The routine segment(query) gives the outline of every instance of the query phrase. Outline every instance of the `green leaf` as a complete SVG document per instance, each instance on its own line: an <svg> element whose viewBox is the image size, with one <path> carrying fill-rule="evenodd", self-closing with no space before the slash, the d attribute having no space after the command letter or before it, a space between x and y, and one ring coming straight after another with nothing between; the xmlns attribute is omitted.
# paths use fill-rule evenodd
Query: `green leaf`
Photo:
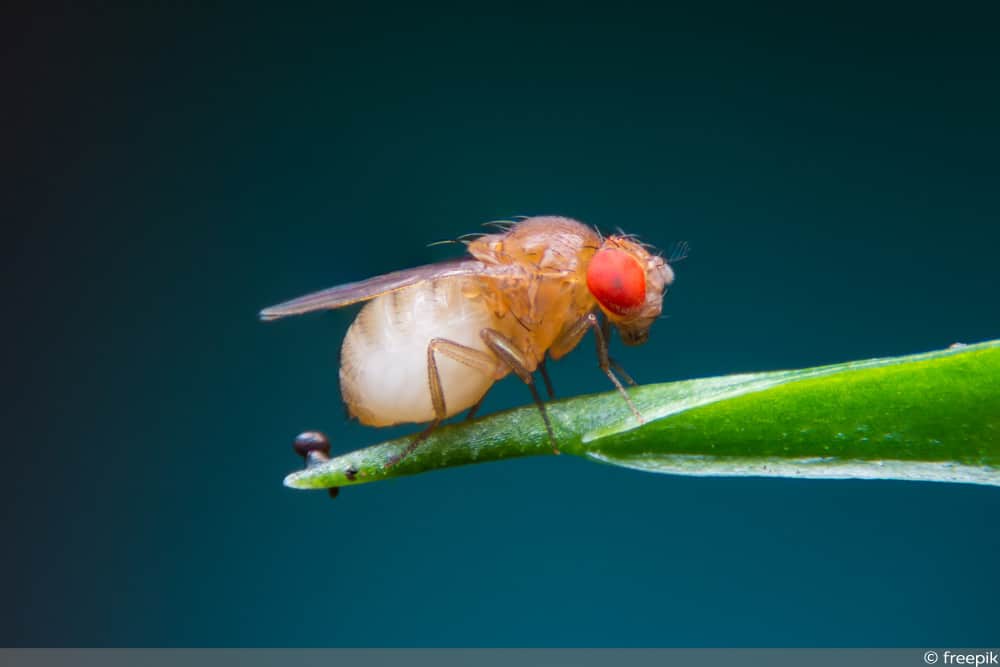
<svg viewBox="0 0 1000 667"><path fill-rule="evenodd" d="M629 391L645 422L640 424L617 391L551 402L547 407L561 451L605 463L654 472L709 476L749 475L818 478L869 478L961 482L1000 486L1000 344L1000 340L916 355L854 362L800 370L735 375L643 386ZM285 485L303 489L337 487L420 473L439 468L524 456L553 454L538 409L532 405L437 429L412 454L393 467L386 464L410 442L410 436L351 452L286 476Z"/></svg>

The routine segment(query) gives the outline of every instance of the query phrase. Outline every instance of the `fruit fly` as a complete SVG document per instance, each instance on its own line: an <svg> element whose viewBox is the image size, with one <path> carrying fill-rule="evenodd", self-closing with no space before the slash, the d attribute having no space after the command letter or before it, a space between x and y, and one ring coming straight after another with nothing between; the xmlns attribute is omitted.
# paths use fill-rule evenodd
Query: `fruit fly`
<svg viewBox="0 0 1000 667"><path fill-rule="evenodd" d="M568 217L536 216L502 227L502 231L465 241L468 257L413 268L323 290L264 309L259 318L269 320L368 301L350 326L342 344L340 378L342 396L349 415L365 425L386 426L404 423L429 424L390 465L410 454L442 421L469 408L472 417L492 384L513 372L529 387L556 454L559 446L532 374L539 369L551 399L553 391L544 365L547 357L557 361L575 348L588 330L594 330L599 366L619 391L636 417L642 419L614 371L635 384L607 352L611 326L615 327L626 345L645 343L651 324L660 316L663 296L674 277L669 264L628 235L602 236L598 231Z"/></svg>

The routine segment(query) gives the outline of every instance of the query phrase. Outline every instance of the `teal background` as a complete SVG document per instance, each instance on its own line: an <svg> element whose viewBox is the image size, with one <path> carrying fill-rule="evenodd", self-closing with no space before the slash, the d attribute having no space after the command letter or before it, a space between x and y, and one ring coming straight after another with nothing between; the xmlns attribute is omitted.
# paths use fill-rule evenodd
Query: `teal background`
<svg viewBox="0 0 1000 667"><path fill-rule="evenodd" d="M342 452L416 429L369 429L344 420L337 382L338 347L353 309L262 325L258 309L318 288L453 256L459 248L426 244L479 230L480 222L522 214L560 213L612 230L617 226L663 248L685 239L692 247L647 346L615 352L641 383L925 351L1000 336L997 265L1000 102L995 15L965 6L802 9L799 5L644 9L620 3L597 11L583 7L396 8L387 5L265 11L246 8L34 10L10 17L4 42L5 108L4 376L0 644L23 646L985 646L1000 640L999 489L922 483L668 478L553 456L457 469L344 490L338 499L282 488L282 477L300 464L289 444L302 429L324 429ZM560 395L606 390L588 342L551 370ZM526 403L526 389L507 379L487 398L487 412Z"/></svg>

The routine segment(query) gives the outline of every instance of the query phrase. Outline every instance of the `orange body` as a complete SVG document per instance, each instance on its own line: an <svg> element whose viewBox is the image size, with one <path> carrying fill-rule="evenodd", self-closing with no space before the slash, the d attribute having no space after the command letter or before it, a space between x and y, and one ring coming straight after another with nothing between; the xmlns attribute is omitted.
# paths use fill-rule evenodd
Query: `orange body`
<svg viewBox="0 0 1000 667"><path fill-rule="evenodd" d="M524 219L499 233L483 235L467 244L468 258L401 271L315 293L261 311L262 320L369 301L348 330L342 349L340 374L342 395L351 415L368 424L378 426L407 422L436 422L477 404L495 381L513 371L526 382L547 356L558 360L574 348L602 313L630 346L646 341L650 324L660 315L664 290L673 280L673 272L661 257L649 253L642 245L625 236L604 237L590 227L565 217L541 216ZM602 338L604 354L601 367L620 388L608 367L606 340Z"/></svg>
<svg viewBox="0 0 1000 667"><path fill-rule="evenodd" d="M598 305L586 285L586 272L590 259L600 247L601 238L593 229L571 219L558 217L540 217L527 219L504 233L484 236L469 244L468 252L485 263L516 268L509 276L478 281L496 317L501 320L512 318L520 324L512 329L514 342L534 363L529 370L534 370L548 352L553 359L559 359L571 350L580 340L562 341L558 349L553 349L553 345L568 327L593 310Z"/></svg>

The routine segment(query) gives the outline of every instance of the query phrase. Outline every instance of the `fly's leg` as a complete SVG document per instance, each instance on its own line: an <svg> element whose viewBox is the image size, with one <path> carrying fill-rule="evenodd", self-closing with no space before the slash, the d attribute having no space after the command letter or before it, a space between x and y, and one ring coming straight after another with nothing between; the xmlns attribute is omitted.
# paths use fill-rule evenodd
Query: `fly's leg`
<svg viewBox="0 0 1000 667"><path fill-rule="evenodd" d="M552 427L544 404L537 390L532 373L528 369L528 360L523 352L508 338L494 329L485 328L480 331L480 336L485 343L528 387L543 419L554 453L560 454Z"/></svg>
<svg viewBox="0 0 1000 667"><path fill-rule="evenodd" d="M465 421L469 421L473 419L481 406L486 396L489 392L489 388L485 394L479 400L476 404L471 407L465 417Z"/></svg>
<svg viewBox="0 0 1000 667"><path fill-rule="evenodd" d="M631 386L637 386L636 382L613 357L607 356L611 368L623 376L627 384ZM606 317L601 317L600 333L603 335L605 352L608 352L609 342L611 338L610 323Z"/></svg>
<svg viewBox="0 0 1000 667"><path fill-rule="evenodd" d="M553 344L551 349L559 350L559 354L565 354L576 345L589 328L594 330L599 367L611 381L625 400L629 407L640 423L644 423L644 420L628 394L612 369L612 367L623 375L630 384L635 385L634 380L609 356L608 343L610 336L610 326L607 320L599 321L595 313L590 313L580 319L562 333L559 338Z"/></svg>
<svg viewBox="0 0 1000 667"><path fill-rule="evenodd" d="M428 383L435 417L424 430L416 435L402 452L389 458L386 463L386 468L391 468L411 454L433 431L445 417L447 413L444 394L441 386L440 377L435 356L435 348L433 339L427 348L427 361Z"/></svg>
<svg viewBox="0 0 1000 667"><path fill-rule="evenodd" d="M610 327L605 319L603 326L598 322L598 318L594 313L590 313L584 319L587 325L594 329L599 367L614 384L639 422L644 424L644 419L619 380L611 368L612 363L626 378L632 385L636 384L628 374L621 370L620 365L612 361L609 355L609 349Z"/></svg>
<svg viewBox="0 0 1000 667"><path fill-rule="evenodd" d="M547 392L550 401L554 398L554 392L552 383L547 371L546 363L546 359L544 356L542 360L538 365L538 369L542 376Z"/></svg>
<svg viewBox="0 0 1000 667"><path fill-rule="evenodd" d="M385 466L387 469L396 465L412 453L423 441L427 439L434 430L441 422L443 418L436 417L426 428L416 435L402 452L391 457L387 460Z"/></svg>
<svg viewBox="0 0 1000 667"><path fill-rule="evenodd" d="M609 356L608 359L611 367L624 378L627 384L631 386L637 386L637 382L625 370L615 359Z"/></svg>
<svg viewBox="0 0 1000 667"><path fill-rule="evenodd" d="M435 417L425 429L416 435L403 452L392 457L386 463L386 468L394 466L411 454L434 430L448 416L445 399L437 364L436 353L440 353L454 360L481 371L494 378L498 367L496 360L488 354L448 339L433 338L427 348L427 361L428 383ZM478 402L473 410L479 406Z"/></svg>

